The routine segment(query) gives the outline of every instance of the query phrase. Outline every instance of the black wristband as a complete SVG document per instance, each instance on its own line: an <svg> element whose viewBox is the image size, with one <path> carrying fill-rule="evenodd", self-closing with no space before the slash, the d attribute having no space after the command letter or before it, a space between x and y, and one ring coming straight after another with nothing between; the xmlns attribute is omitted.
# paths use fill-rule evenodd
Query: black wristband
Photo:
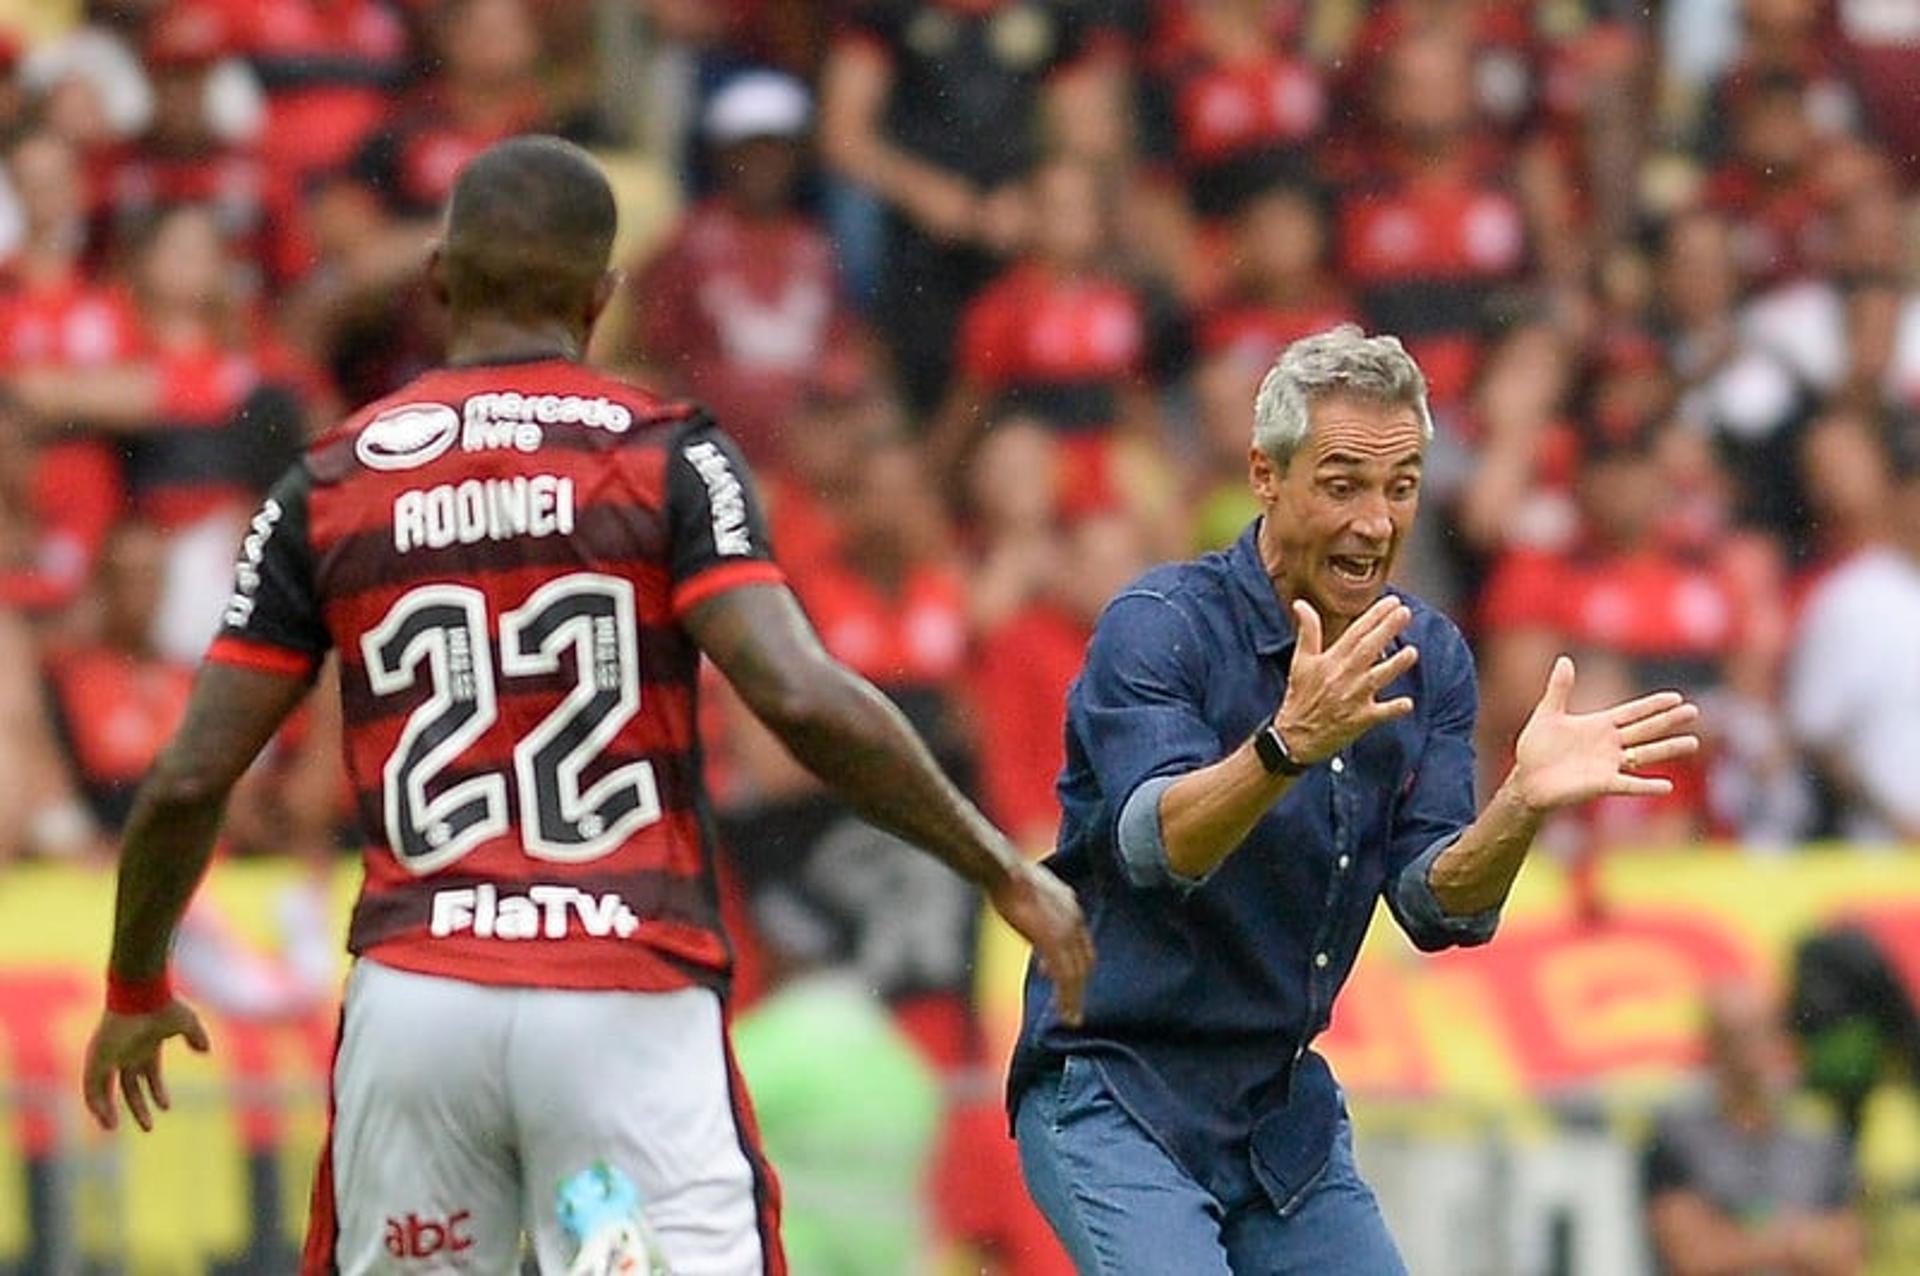
<svg viewBox="0 0 1920 1276"><path fill-rule="evenodd" d="M1255 753L1269 775L1292 778L1303 773L1309 768L1294 758L1273 723L1269 721L1255 732L1251 740Z"/></svg>

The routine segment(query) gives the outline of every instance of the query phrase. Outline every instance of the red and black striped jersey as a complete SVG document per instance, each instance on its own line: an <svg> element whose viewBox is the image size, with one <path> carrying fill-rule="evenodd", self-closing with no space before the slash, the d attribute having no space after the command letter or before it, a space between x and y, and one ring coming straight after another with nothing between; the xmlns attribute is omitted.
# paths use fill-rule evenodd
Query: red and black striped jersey
<svg viewBox="0 0 1920 1276"><path fill-rule="evenodd" d="M454 367L429 373L314 443L263 504L242 546L235 592L208 659L308 674L330 648L339 651L347 765L370 846L348 946L399 968L501 985L650 990L723 981L729 958L718 917L694 713L698 652L677 619L695 603L741 585L779 582L750 474L731 442L704 414L564 360Z"/></svg>

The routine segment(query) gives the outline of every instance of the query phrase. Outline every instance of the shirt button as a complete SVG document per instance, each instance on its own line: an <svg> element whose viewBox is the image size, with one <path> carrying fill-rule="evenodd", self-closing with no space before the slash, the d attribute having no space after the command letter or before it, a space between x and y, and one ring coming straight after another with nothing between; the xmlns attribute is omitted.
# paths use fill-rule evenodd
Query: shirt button
<svg viewBox="0 0 1920 1276"><path fill-rule="evenodd" d="M1333 773L1340 774L1344 772L1344 762L1341 757L1337 756L1331 760L1330 767Z"/></svg>
<svg viewBox="0 0 1920 1276"><path fill-rule="evenodd" d="M1330 960L1329 955L1325 952L1320 952L1315 955L1314 960L1314 964L1316 968L1325 969L1329 964Z"/></svg>
<svg viewBox="0 0 1920 1276"><path fill-rule="evenodd" d="M1346 854L1341 854L1337 861L1337 868L1343 871L1349 867L1350 861L1350 856Z"/></svg>

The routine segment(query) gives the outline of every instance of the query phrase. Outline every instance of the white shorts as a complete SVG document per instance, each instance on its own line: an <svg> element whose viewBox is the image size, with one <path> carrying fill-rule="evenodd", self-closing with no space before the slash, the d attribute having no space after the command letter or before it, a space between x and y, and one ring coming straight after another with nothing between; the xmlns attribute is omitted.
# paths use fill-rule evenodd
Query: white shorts
<svg viewBox="0 0 1920 1276"><path fill-rule="evenodd" d="M565 1273L572 1247L555 1216L559 1183L603 1159L622 1170L641 1190L647 1216L675 1276L778 1276L785 1271L777 1239L777 1190L766 1166L727 1040L720 999L705 988L649 993L503 988L410 973L362 959L349 977L334 1073L331 1132L316 1183L304 1276L471 1273L500 1276L518 1271L524 1234L544 1276Z"/></svg>

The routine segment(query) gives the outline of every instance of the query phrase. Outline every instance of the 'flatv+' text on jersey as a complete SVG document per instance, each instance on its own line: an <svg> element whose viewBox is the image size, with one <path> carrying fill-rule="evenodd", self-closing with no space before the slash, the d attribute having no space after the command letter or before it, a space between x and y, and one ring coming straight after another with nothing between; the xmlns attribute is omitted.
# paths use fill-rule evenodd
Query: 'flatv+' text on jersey
<svg viewBox="0 0 1920 1276"><path fill-rule="evenodd" d="M490 984L651 991L724 981L729 957L717 914L695 723L697 651L677 619L698 602L739 586L779 582L750 475L731 442L701 413L562 360L443 368L366 408L311 446L264 502L243 542L234 594L209 660L311 676L330 647L339 651L347 765L370 846L348 947L393 967Z"/></svg>

